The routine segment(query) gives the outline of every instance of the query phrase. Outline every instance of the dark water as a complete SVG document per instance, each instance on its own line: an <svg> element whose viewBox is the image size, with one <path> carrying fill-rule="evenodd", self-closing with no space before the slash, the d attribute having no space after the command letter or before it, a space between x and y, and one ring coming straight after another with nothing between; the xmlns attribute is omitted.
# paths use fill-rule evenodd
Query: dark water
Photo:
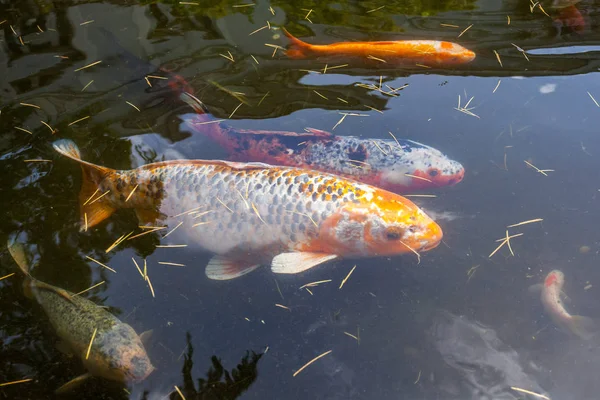
<svg viewBox="0 0 600 400"><path fill-rule="evenodd" d="M176 384L188 399L467 399L526 398L508 387L516 386L559 399L597 399L600 338L584 342L559 330L545 314L538 299L526 290L555 268L565 272L569 311L598 319L599 261L599 109L588 94L600 100L599 3L589 0L577 4L586 26L557 29L553 21L559 11L542 2L550 18L524 1L404 1L401 6L374 1L324 2L258 2L252 7L235 7L240 3L195 0L196 6L173 2L29 1L0 3L0 60L1 108L0 243L17 234L28 243L37 263L32 273L40 280L77 292L105 280L104 284L84 295L105 306L140 332L153 328L154 334L147 348L156 370L145 382L128 387L98 379L85 383L72 397L83 398L177 399ZM152 235L129 241L107 254L106 247L138 225L134 213L120 212L89 232L79 233L77 196L82 178L78 166L59 157L50 146L55 138L71 138L90 162L126 170L159 159L224 157L225 153L205 138L180 131L180 115L189 112L163 81L153 80L150 88L143 76L162 75L162 67L184 78L217 118L227 119L240 102L214 84L245 94L248 104L240 107L228 123L237 128L299 131L307 126L330 131L345 111L370 115L346 120L335 133L385 139L388 131L438 148L466 166L466 177L458 186L428 192L438 197L414 199L420 206L441 216L445 244L423 255L420 263L412 256L334 262L297 276L275 276L267 267L229 283L207 280L203 269L211 255L184 249L156 249ZM32 378L31 382L0 388L0 398L47 399L63 383L85 372L80 362L57 351L55 337L42 311L22 294L22 277L4 249L0 275L17 274L0 281L0 383ZM417 67L383 72L344 68L317 75L303 70L324 68L321 63L290 60L264 43L287 45L280 31L264 29L249 36L269 20L273 27L282 25L313 44L348 40L437 39L457 42L477 52L477 59L467 66L437 70ZM512 229L525 234L513 240L514 258L505 248L488 258L509 224L541 217L544 221ZM378 83L380 78L391 87L410 85L394 98L359 87L355 83ZM152 297L130 258L146 258L156 297ZM292 374L310 359L329 350L333 351L293 378ZM469 98L476 117L455 110L459 95L463 106ZM332 279L309 293L298 288L307 282ZM115 275L85 258L100 260L119 271ZM336 288L355 264L357 268L342 290ZM523 162L554 171L544 177ZM157 261L181 262L185 267L160 266ZM99 59L102 63L79 72L74 71ZM528 60L513 44L531 53ZM52 162L30 163L26 159L46 159ZM219 55L231 52L235 63ZM360 343L344 333L360 335ZM40 120L58 131L54 134Z"/></svg>

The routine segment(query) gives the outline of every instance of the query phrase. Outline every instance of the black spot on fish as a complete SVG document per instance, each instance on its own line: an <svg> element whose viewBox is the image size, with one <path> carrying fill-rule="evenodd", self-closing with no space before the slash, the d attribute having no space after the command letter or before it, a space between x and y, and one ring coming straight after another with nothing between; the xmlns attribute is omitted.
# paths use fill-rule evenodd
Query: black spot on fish
<svg viewBox="0 0 600 400"><path fill-rule="evenodd" d="M312 201L315 202L317 201L318 195L315 191L312 195Z"/></svg>

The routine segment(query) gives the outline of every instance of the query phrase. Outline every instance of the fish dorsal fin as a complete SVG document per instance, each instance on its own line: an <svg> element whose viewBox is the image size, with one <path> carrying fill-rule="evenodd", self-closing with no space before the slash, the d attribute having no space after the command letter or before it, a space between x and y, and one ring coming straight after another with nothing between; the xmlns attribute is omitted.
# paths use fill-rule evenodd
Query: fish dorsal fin
<svg viewBox="0 0 600 400"><path fill-rule="evenodd" d="M135 212L139 222L143 225L149 225L154 223L161 218L161 213L154 209L149 209L135 208Z"/></svg>
<svg viewBox="0 0 600 400"><path fill-rule="evenodd" d="M275 168L272 165L259 162L250 162L246 163L242 162L236 162L220 160L169 160L145 165L140 169L152 169L165 166L186 165L195 165L199 166L214 165L220 165L229 167L236 170L249 170L262 169Z"/></svg>
<svg viewBox="0 0 600 400"><path fill-rule="evenodd" d="M139 337L142 344L147 345L153 334L153 330L151 329L146 331L145 331L140 334Z"/></svg>
<svg viewBox="0 0 600 400"><path fill-rule="evenodd" d="M35 280L32 285L36 288L41 290L45 290L53 292L62 297L66 300L74 304L71 294L65 290L49 284L39 281Z"/></svg>
<svg viewBox="0 0 600 400"><path fill-rule="evenodd" d="M295 274L300 273L330 260L337 258L338 256L334 254L303 252L290 252L288 253L282 253L273 258L271 268L274 273L287 274Z"/></svg>
<svg viewBox="0 0 600 400"><path fill-rule="evenodd" d="M277 136L292 137L302 138L323 139L331 139L335 136L332 133L325 131L312 128L305 128L305 132L278 131L266 130L258 130L236 129L236 132L240 134L247 135Z"/></svg>
<svg viewBox="0 0 600 400"><path fill-rule="evenodd" d="M209 279L218 280L228 280L237 278L251 272L259 267L261 265L243 260L235 259L217 255L210 260L206 268L206 274Z"/></svg>

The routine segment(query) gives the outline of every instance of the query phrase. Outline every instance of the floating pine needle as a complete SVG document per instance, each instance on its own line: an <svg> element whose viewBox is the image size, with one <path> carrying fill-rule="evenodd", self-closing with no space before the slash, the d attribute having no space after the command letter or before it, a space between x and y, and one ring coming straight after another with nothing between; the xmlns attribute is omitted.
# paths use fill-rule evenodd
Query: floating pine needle
<svg viewBox="0 0 600 400"><path fill-rule="evenodd" d="M86 258L105 268L113 272L113 273L117 273L116 272L115 270L100 262L92 258L93 257L86 256Z"/></svg>
<svg viewBox="0 0 600 400"><path fill-rule="evenodd" d="M128 238L127 240L132 240L139 237L155 232L159 230L165 229L165 227L156 227L151 229L150 229L135 235Z"/></svg>
<svg viewBox="0 0 600 400"><path fill-rule="evenodd" d="M182 267L186 265L184 264L170 262L167 262L159 261L158 264L164 265L177 266Z"/></svg>
<svg viewBox="0 0 600 400"><path fill-rule="evenodd" d="M235 8L239 8L246 7L255 6L255 4L253 3L247 3L245 4L234 5L231 7Z"/></svg>
<svg viewBox="0 0 600 400"><path fill-rule="evenodd" d="M102 281L98 283L89 288L86 289L80 292L75 294L75 296L77 296L93 289L105 283L105 281Z"/></svg>
<svg viewBox="0 0 600 400"><path fill-rule="evenodd" d="M254 204L255 203L251 203L252 208L256 214L259 219L266 225L267 225L267 224L260 215L258 210Z"/></svg>
<svg viewBox="0 0 600 400"><path fill-rule="evenodd" d="M254 55L250 55L252 58L256 63L257 64L259 64L259 62L255 57Z"/></svg>
<svg viewBox="0 0 600 400"><path fill-rule="evenodd" d="M501 82L501 80L499 80L492 93L495 93L499 86L500 86Z"/></svg>
<svg viewBox="0 0 600 400"><path fill-rule="evenodd" d="M144 274L136 261L132 256L132 260L135 266L140 274L142 278L145 278Z"/></svg>
<svg viewBox="0 0 600 400"><path fill-rule="evenodd" d="M347 104L349 104L349 102L339 97L337 97L337 99Z"/></svg>
<svg viewBox="0 0 600 400"><path fill-rule="evenodd" d="M342 123L348 114L343 114L342 118L336 123L332 129L333 130Z"/></svg>
<svg viewBox="0 0 600 400"><path fill-rule="evenodd" d="M106 251L106 253L108 253L118 246L118 245L124 241L130 236L132 235L134 231L131 231L129 234L125 235L123 235L112 244Z"/></svg>
<svg viewBox="0 0 600 400"><path fill-rule="evenodd" d="M261 99L257 105L258 106L260 106L263 101L270 93L270 91L266 93Z"/></svg>
<svg viewBox="0 0 600 400"><path fill-rule="evenodd" d="M134 108L139 112L141 112L141 110L136 106L130 102L128 101L126 101L127 104Z"/></svg>
<svg viewBox="0 0 600 400"><path fill-rule="evenodd" d="M452 24L440 23L440 26L445 27L455 28L459 28L459 26L457 25Z"/></svg>
<svg viewBox="0 0 600 400"><path fill-rule="evenodd" d="M514 253L512 247L510 243L510 239L509 234L507 229L506 231L506 235L505 240L511 254L514 258Z"/></svg>
<svg viewBox="0 0 600 400"><path fill-rule="evenodd" d="M274 57L278 49L279 50L286 50L281 46L280 46L273 44L265 43L265 47L266 46L273 48L274 48L273 55L272 53L272 58Z"/></svg>
<svg viewBox="0 0 600 400"><path fill-rule="evenodd" d="M127 197L125 201L125 202L129 201L129 200L138 187L140 185L136 185L132 190L128 196Z"/></svg>
<svg viewBox="0 0 600 400"><path fill-rule="evenodd" d="M554 172L554 170L552 169L546 169L542 170L538 168L526 160L523 161L529 166L534 169L541 174L548 177L547 172Z"/></svg>
<svg viewBox="0 0 600 400"><path fill-rule="evenodd" d="M39 121L48 128L51 132L51 134L53 134L57 131L56 130L52 128L49 124L43 121Z"/></svg>
<svg viewBox="0 0 600 400"><path fill-rule="evenodd" d="M527 61L530 61L525 51L521 48L515 44L513 43L510 44L512 45L520 52L521 52Z"/></svg>
<svg viewBox="0 0 600 400"><path fill-rule="evenodd" d="M338 289L342 289L342 288L353 272L355 270L356 266L356 264L350 271L347 276L343 279Z"/></svg>
<svg viewBox="0 0 600 400"><path fill-rule="evenodd" d="M370 10L366 11L367 15L369 13L375 12L384 8L386 6L380 6L380 7Z"/></svg>
<svg viewBox="0 0 600 400"><path fill-rule="evenodd" d="M400 243L401 243L417 256L418 264L420 264L420 254L415 250L411 247L402 241L400 239Z"/></svg>
<svg viewBox="0 0 600 400"><path fill-rule="evenodd" d="M550 398L542 394L537 393L524 389L516 387L511 387L513 386L509 387L513 390L524 393L541 398L547 400L551 400Z"/></svg>
<svg viewBox="0 0 600 400"><path fill-rule="evenodd" d="M157 79L168 80L168 78L167 77L159 76L151 75L146 76L149 78Z"/></svg>
<svg viewBox="0 0 600 400"><path fill-rule="evenodd" d="M354 339L355 339L358 343L359 339L358 337L354 335L344 331L343 333L348 336Z"/></svg>
<svg viewBox="0 0 600 400"><path fill-rule="evenodd" d="M22 161L26 162L52 162L52 160L44 159L27 159Z"/></svg>
<svg viewBox="0 0 600 400"><path fill-rule="evenodd" d="M170 235L173 232L180 227L183 223L184 222L178 222L180 223L176 226L162 237L163 239Z"/></svg>
<svg viewBox="0 0 600 400"><path fill-rule="evenodd" d="M414 383L415 385L419 382L421 375L421 370L419 370L417 378Z"/></svg>
<svg viewBox="0 0 600 400"><path fill-rule="evenodd" d="M81 91L83 92L84 90L94 82L94 80L91 80L90 82L83 87Z"/></svg>
<svg viewBox="0 0 600 400"><path fill-rule="evenodd" d="M149 80L148 77L144 77L144 78L147 83L149 87L152 87L152 85Z"/></svg>
<svg viewBox="0 0 600 400"><path fill-rule="evenodd" d="M84 226L85 224L84 231L87 232L88 230L88 222L87 213L84 213Z"/></svg>
<svg viewBox="0 0 600 400"><path fill-rule="evenodd" d="M523 233L520 233L516 234L508 236L508 240L509 239L516 238L514 237L519 237L524 235ZM506 237L502 237L504 238L498 239L494 242L501 242L506 240L507 239Z"/></svg>
<svg viewBox="0 0 600 400"><path fill-rule="evenodd" d="M537 219L533 219L521 222L507 226L508 228L515 227L527 224L539 222L541 222L544 220L541 218L535 218Z"/></svg>
<svg viewBox="0 0 600 400"><path fill-rule="evenodd" d="M457 37L459 38L473 26L473 24L470 25L462 31L460 33Z"/></svg>
<svg viewBox="0 0 600 400"><path fill-rule="evenodd" d="M92 336L87 350L85 359L87 360L89 357L89 356L92 346L94 340L97 332L97 328L95 328Z"/></svg>
<svg viewBox="0 0 600 400"><path fill-rule="evenodd" d="M312 296L313 295L312 291L310 291L307 287L305 288L304 289Z"/></svg>
<svg viewBox="0 0 600 400"><path fill-rule="evenodd" d="M383 114L383 111L377 109L373 107L366 105L364 106L370 109L379 113Z"/></svg>
<svg viewBox="0 0 600 400"><path fill-rule="evenodd" d="M88 204L90 205L94 203L99 200L105 196L109 193L110 193L110 189L108 190L95 199Z"/></svg>
<svg viewBox="0 0 600 400"><path fill-rule="evenodd" d="M293 377L297 376L298 374L310 365L319 359L327 355L333 351L331 350L328 351L316 357L307 363L293 374Z"/></svg>
<svg viewBox="0 0 600 400"><path fill-rule="evenodd" d="M507 15L507 25L510 25L511 20L509 15Z"/></svg>
<svg viewBox="0 0 600 400"><path fill-rule="evenodd" d="M70 126L87 119L91 117L90 116L86 116L84 117L79 119L75 121L68 124L67 126Z"/></svg>
<svg viewBox="0 0 600 400"><path fill-rule="evenodd" d="M403 195L403 197L413 197L430 198L436 198L437 196L438 195L426 194L413 194L411 195Z"/></svg>
<svg viewBox="0 0 600 400"><path fill-rule="evenodd" d="M15 273L11 273L2 277L0 277L0 281L10 277L14 275L15 275Z"/></svg>
<svg viewBox="0 0 600 400"><path fill-rule="evenodd" d="M0 383L0 387L7 386L15 384L17 384L29 382L33 380L33 378L27 378L29 379L25 379L14 381L2 383Z"/></svg>
<svg viewBox="0 0 600 400"><path fill-rule="evenodd" d="M182 400L186 400L185 396L183 394L180 389L176 386L174 386L175 389L180 396Z"/></svg>
<svg viewBox="0 0 600 400"><path fill-rule="evenodd" d="M31 135L33 134L32 132L26 129L20 127L16 127L16 125L14 128L21 131L25 132Z"/></svg>
<svg viewBox="0 0 600 400"><path fill-rule="evenodd" d="M99 187L83 204L83 206L87 205L92 198L100 191Z"/></svg>
<svg viewBox="0 0 600 400"><path fill-rule="evenodd" d="M82 70L96 65L101 63L102 61L100 60L87 65L75 70L74 72L77 72Z"/></svg>
<svg viewBox="0 0 600 400"><path fill-rule="evenodd" d="M308 287L314 287L319 285L319 284L331 282L333 280L329 279L327 280L316 281L314 282L308 283L300 287L299 289L302 289Z"/></svg>
<svg viewBox="0 0 600 400"><path fill-rule="evenodd" d="M290 308L280 304L275 303L275 306L281 308L285 309L291 312L291 309Z"/></svg>
<svg viewBox="0 0 600 400"><path fill-rule="evenodd" d="M387 63L387 61L383 59L370 55L368 55L367 58L375 60L380 62Z"/></svg>
<svg viewBox="0 0 600 400"><path fill-rule="evenodd" d="M268 27L268 25L264 25L266 26L263 26L250 33L249 36L254 34L264 29L267 29Z"/></svg>
<svg viewBox="0 0 600 400"><path fill-rule="evenodd" d="M228 118L231 119L232 117L235 113L243 104L244 103L240 103L232 112L229 116Z"/></svg>
<svg viewBox="0 0 600 400"><path fill-rule="evenodd" d="M405 173L404 175L408 177L415 178L413 179L423 180L431 183L433 182L429 179L423 177L417 176L411 174Z"/></svg>
<svg viewBox="0 0 600 400"><path fill-rule="evenodd" d="M309 218L310 220L317 229L319 227L312 217L308 214L303 213L295 211L289 210L285 210L288 212L294 214L296 214Z"/></svg>
<svg viewBox="0 0 600 400"><path fill-rule="evenodd" d="M598 108L599 106L600 108L600 105L592 95L589 91L587 93L592 100Z"/></svg>
<svg viewBox="0 0 600 400"><path fill-rule="evenodd" d="M329 99L317 91L315 90L312 91L322 98L326 100L327 100Z"/></svg>
<svg viewBox="0 0 600 400"><path fill-rule="evenodd" d="M497 60L501 67L503 67L503 66L499 53L495 50L492 51L495 53Z"/></svg>
<svg viewBox="0 0 600 400"><path fill-rule="evenodd" d="M234 59L230 52L228 50L228 55L220 54L219 55L227 59L232 62L234 62Z"/></svg>
<svg viewBox="0 0 600 400"><path fill-rule="evenodd" d="M18 103L21 105L35 108L40 109L41 109L41 107L33 104L27 103Z"/></svg>
<svg viewBox="0 0 600 400"><path fill-rule="evenodd" d="M80 26L86 25L94 22L94 20L90 20L80 23Z"/></svg>
<svg viewBox="0 0 600 400"><path fill-rule="evenodd" d="M145 279L147 282L151 292L153 298L155 298L155 293L150 279L149 276L146 275Z"/></svg>
<svg viewBox="0 0 600 400"><path fill-rule="evenodd" d="M189 246L186 244L178 244L176 245L158 245L155 247L160 248L181 248Z"/></svg>

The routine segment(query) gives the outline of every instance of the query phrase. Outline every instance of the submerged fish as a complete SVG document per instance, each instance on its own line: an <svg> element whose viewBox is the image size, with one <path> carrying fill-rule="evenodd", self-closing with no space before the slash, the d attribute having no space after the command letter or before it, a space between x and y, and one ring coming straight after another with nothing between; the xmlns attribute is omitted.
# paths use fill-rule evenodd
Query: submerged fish
<svg viewBox="0 0 600 400"><path fill-rule="evenodd" d="M356 59L377 67L387 68L399 65L421 64L440 67L469 63L475 58L475 53L455 43L443 41L429 40L412 40L368 42L342 42L325 45L312 45L304 42L293 36L282 27L283 32L290 39L291 43L285 54L290 58L299 59L322 58Z"/></svg>
<svg viewBox="0 0 600 400"><path fill-rule="evenodd" d="M564 274L558 270L552 270L546 277L542 285L535 285L530 288L534 290L541 290L541 302L546 312L551 318L555 324L567 332L569 332L585 340L589 339L594 335L595 323L592 319L584 316L574 315L570 314L565 308L561 297L562 289L564 285Z"/></svg>
<svg viewBox="0 0 600 400"><path fill-rule="evenodd" d="M401 139L365 139L349 136L337 136L325 131L309 128L302 133L279 131L245 130L235 129L219 123L212 118L201 101L186 92L179 97L195 110L197 114L187 114L183 117L183 125L192 131L206 136L220 145L229 153L229 158L234 161L257 161L271 164L307 168L347 177L388 190L399 193L405 193L423 189L454 185L464 178L464 168L460 163L449 158L435 148L411 140Z"/></svg>
<svg viewBox="0 0 600 400"><path fill-rule="evenodd" d="M579 34L583 34L586 28L586 23L585 19L579 10L575 5L570 5L559 9L553 21L553 25L557 28L558 34L560 36L564 28L568 28L573 32Z"/></svg>
<svg viewBox="0 0 600 400"><path fill-rule="evenodd" d="M61 140L54 143L54 148L60 153L80 163L83 170L82 188L80 194L82 224L92 227L122 208L134 208L141 222L183 223L177 230L202 248L216 254L209 263L206 272L210 279L231 279L252 271L261 264L272 260L272 270L277 273L298 273L337 257L357 257L398 254L430 250L438 245L442 238L441 228L411 201L394 193L332 175L304 169L272 166L260 163L238 163L221 161L179 160L154 163L133 170L119 171L82 161L76 144L69 140Z"/></svg>
<svg viewBox="0 0 600 400"><path fill-rule="evenodd" d="M142 343L141 339L130 325L124 323L103 308L88 300L63 289L38 281L30 276L28 263L23 246L8 242L8 249L17 264L26 275L26 294L35 299L43 309L56 332L63 342L66 351L80 357L88 372L66 383L58 389L57 393L67 392L91 376L97 376L116 381L127 383L141 382L154 370Z"/></svg>

